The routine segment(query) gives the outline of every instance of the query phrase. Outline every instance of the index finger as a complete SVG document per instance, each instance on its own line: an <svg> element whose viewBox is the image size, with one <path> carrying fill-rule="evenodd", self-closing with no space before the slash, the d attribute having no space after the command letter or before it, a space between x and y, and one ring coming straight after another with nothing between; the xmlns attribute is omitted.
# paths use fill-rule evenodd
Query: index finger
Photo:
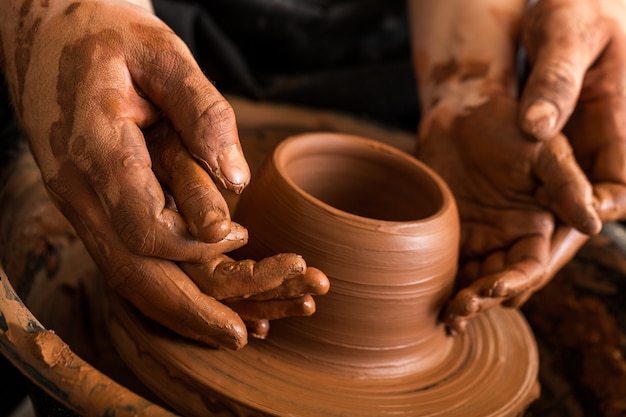
<svg viewBox="0 0 626 417"><path fill-rule="evenodd" d="M168 122L163 122L156 125L146 133L146 140L153 164L153 169L158 179L173 197L179 212L186 220L189 230L193 236L205 242L217 242L230 232L230 217L227 203L207 173L190 154L180 141L179 137Z"/></svg>

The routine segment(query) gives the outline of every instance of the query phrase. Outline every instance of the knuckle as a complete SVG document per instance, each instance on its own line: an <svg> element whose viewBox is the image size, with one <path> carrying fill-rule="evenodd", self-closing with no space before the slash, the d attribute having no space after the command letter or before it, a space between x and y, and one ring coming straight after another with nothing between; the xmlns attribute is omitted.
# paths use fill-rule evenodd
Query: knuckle
<svg viewBox="0 0 626 417"><path fill-rule="evenodd" d="M498 279L495 283L487 292L487 296L495 298L507 297L511 295L511 289L508 281L502 279Z"/></svg>
<svg viewBox="0 0 626 417"><path fill-rule="evenodd" d="M134 145L134 146L125 148L124 151L119 154L119 160L122 166L123 167L131 171L135 169L140 169L151 168L151 159L148 153L146 148L141 145Z"/></svg>
<svg viewBox="0 0 626 417"><path fill-rule="evenodd" d="M548 89L558 97L562 97L566 99L574 98L575 93L575 89L577 82L576 69L573 63L561 60L553 62L545 68L543 70L540 75L540 81L541 85Z"/></svg>
<svg viewBox="0 0 626 417"><path fill-rule="evenodd" d="M201 122L206 123L207 134L211 137L219 138L229 134L235 125L236 124L235 113L231 106L226 99L220 97L220 99L212 101L212 103L205 109L200 118Z"/></svg>
<svg viewBox="0 0 626 417"><path fill-rule="evenodd" d="M66 182L62 180L56 176L51 176L43 175L43 182L45 187L53 196L60 197L65 196L69 194L69 190Z"/></svg>
<svg viewBox="0 0 626 417"><path fill-rule="evenodd" d="M193 208L198 204L200 209L205 207L208 202L215 204L211 187L203 180L195 178L188 178L182 186L182 190L183 198L180 204L184 207L189 207Z"/></svg>
<svg viewBox="0 0 626 417"><path fill-rule="evenodd" d="M125 245L132 253L144 255L154 255L156 248L156 237L154 228L143 226L143 222L130 220L126 220L124 224L119 229L119 235Z"/></svg>

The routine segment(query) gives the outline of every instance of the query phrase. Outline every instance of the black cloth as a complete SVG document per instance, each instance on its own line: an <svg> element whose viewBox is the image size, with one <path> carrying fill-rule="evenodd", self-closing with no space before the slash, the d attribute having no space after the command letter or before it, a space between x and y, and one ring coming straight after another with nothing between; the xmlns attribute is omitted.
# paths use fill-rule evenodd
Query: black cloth
<svg viewBox="0 0 626 417"><path fill-rule="evenodd" d="M419 113L415 82L410 59L409 36L405 0L215 0L208 2L195 1L154 0L155 11L188 45L206 73L220 91L266 101L290 103L343 111L370 118L389 124L416 129Z"/></svg>

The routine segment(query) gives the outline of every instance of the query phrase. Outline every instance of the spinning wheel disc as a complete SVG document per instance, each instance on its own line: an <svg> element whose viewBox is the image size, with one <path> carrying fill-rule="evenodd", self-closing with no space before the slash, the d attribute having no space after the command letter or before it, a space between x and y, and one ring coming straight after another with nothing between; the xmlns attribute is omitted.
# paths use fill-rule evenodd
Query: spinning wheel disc
<svg viewBox="0 0 626 417"><path fill-rule="evenodd" d="M342 376L291 352L286 352L269 337L266 341L253 340L241 351L214 350L184 339L153 323L116 296L111 296L109 324L112 336L125 361L143 381L150 388L173 408L187 416L205 416L211 412L230 412L238 416L261 415L290 416L450 416L517 416L538 394L537 382L538 356L533 336L523 316L516 310L495 308L480 315L471 322L465 334L449 339L445 360L428 371L388 376L362 377Z"/></svg>

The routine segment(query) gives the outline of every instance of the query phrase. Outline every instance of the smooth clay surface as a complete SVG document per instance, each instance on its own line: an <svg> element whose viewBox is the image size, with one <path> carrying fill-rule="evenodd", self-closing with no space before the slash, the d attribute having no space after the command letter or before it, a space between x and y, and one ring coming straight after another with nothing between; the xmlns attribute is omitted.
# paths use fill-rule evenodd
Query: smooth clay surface
<svg viewBox="0 0 626 417"><path fill-rule="evenodd" d="M333 134L309 134L285 140L254 178L239 202L235 218L250 230L251 240L244 255L257 258L280 252L299 252L309 264L325 271L331 281L331 292L317 300L317 313L310 318L273 321L267 340L255 340L240 351L213 350L181 338L139 315L128 303L111 294L108 314L111 334L123 358L148 387L179 412L190 417L222 413L238 415L358 416L518 416L538 394L537 378L538 360L533 335L518 311L495 308L476 317L462 336L448 337L436 317L451 291L456 269L458 234L457 212L449 191L436 175L408 155L384 144L357 137Z"/></svg>
<svg viewBox="0 0 626 417"><path fill-rule="evenodd" d="M408 155L380 143L353 136L320 133L293 137L280 144L262 168L239 202L235 218L249 229L250 241L239 256L259 259L277 253L288 251L302 254L309 265L322 269L331 279L331 292L317 300L317 313L305 320L294 319L275 321L272 331L272 341L295 355L304 355L314 363L341 374L368 375L383 375L424 371L440 361L450 348L451 341L437 320L439 312L451 293L456 272L459 225L455 202L445 184L427 168Z"/></svg>

